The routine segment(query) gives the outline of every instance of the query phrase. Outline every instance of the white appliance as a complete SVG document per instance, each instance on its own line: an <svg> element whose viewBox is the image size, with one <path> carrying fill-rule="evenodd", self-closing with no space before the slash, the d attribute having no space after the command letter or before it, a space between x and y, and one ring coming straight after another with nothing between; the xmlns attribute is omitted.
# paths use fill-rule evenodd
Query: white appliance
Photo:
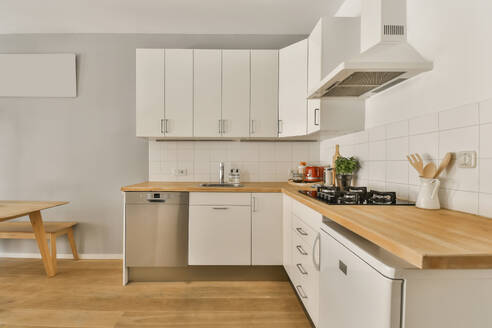
<svg viewBox="0 0 492 328"><path fill-rule="evenodd" d="M365 98L390 88L402 82L423 72L432 70L433 63L428 61L407 42L406 5L406 0L362 0L361 10L361 53L355 57L340 64L324 78L320 82L318 86L310 91L310 99L333 97L361 97Z"/></svg>
<svg viewBox="0 0 492 328"><path fill-rule="evenodd" d="M320 266L319 323L317 328L477 328L492 327L492 270L420 270L384 250L324 217L320 239Z"/></svg>

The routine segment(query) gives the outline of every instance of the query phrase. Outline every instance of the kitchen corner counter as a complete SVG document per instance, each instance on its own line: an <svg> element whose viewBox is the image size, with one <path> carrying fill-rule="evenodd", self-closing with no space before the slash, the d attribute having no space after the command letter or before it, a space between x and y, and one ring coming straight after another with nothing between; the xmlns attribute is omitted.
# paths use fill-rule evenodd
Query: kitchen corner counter
<svg viewBox="0 0 492 328"><path fill-rule="evenodd" d="M492 219L450 210L424 210L411 206L381 206L353 205L335 206L326 204L308 197L298 192L300 188L284 182L270 182L244 183L244 187L238 188L218 188L202 187L196 182L147 182L121 188L122 191L168 191L251 192L282 192L342 226L366 239L415 266L422 269L492 269Z"/></svg>

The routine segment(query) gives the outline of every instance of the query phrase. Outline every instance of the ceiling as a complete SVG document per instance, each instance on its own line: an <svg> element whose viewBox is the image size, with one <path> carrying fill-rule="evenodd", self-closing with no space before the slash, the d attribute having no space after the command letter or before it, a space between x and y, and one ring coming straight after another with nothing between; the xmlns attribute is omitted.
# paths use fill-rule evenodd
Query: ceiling
<svg viewBox="0 0 492 328"><path fill-rule="evenodd" d="M343 0L0 0L0 34L33 33L167 33L190 34L308 34L320 17L333 14Z"/></svg>

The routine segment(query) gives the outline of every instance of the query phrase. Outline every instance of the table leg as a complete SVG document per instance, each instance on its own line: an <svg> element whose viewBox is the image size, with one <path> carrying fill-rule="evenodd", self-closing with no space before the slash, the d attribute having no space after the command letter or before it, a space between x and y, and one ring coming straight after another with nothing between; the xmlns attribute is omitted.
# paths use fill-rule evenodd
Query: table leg
<svg viewBox="0 0 492 328"><path fill-rule="evenodd" d="M51 277L55 276L56 272L50 254L50 250L48 246L47 238L43 224L42 217L40 211L35 211L37 212L30 213L29 216L37 242L42 259L47 276Z"/></svg>

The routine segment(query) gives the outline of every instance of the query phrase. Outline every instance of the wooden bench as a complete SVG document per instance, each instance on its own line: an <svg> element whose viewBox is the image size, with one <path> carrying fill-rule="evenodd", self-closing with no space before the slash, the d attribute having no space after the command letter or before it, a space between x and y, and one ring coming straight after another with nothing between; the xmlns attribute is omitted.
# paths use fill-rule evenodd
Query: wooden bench
<svg viewBox="0 0 492 328"><path fill-rule="evenodd" d="M56 270L56 237L66 234L71 247L72 253L75 260L79 259L73 233L73 226L77 225L77 222L44 222L43 225L48 239L50 240L51 256L53 262L53 266ZM0 222L0 239L36 239L30 222Z"/></svg>

